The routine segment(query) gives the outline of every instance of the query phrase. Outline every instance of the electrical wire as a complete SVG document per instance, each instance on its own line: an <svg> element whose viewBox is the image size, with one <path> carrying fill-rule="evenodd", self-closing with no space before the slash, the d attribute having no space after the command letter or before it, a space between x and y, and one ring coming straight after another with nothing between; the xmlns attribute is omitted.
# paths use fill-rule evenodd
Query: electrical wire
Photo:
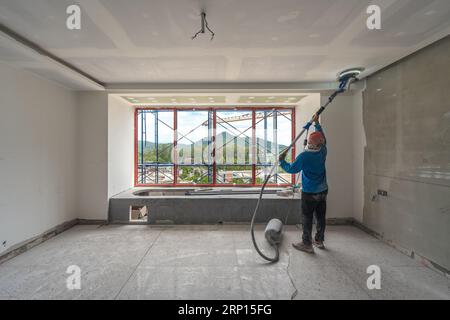
<svg viewBox="0 0 450 320"><path fill-rule="evenodd" d="M208 22L206 18L206 14L207 13L203 12L201 14L201 29L190 38L193 40L201 33L205 33L205 27L211 34L211 39L209 40L213 40L215 36L215 34L210 28L208 24Z"/></svg>

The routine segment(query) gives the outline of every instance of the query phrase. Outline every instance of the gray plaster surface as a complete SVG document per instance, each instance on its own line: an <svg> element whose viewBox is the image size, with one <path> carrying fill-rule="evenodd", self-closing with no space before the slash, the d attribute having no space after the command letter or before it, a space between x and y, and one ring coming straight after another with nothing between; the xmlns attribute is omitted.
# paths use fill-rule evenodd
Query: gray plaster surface
<svg viewBox="0 0 450 320"><path fill-rule="evenodd" d="M448 87L450 80L450 36L449 36L368 78L364 94L363 117L365 132L367 138L364 157L364 205L363 224L381 235L384 240L392 242L429 260L450 271L450 99L450 91ZM387 191L387 196L377 196L379 189Z"/></svg>
<svg viewBox="0 0 450 320"><path fill-rule="evenodd" d="M276 264L266 264L253 250L248 227L243 225L165 226L133 225L108 225L104 226L77 226L0 265L0 299L292 299L450 299L449 279L352 226L327 226L326 250L315 250L314 256L294 250L290 244L299 240L300 230L295 226L287 226L284 233L280 261ZM381 290L368 290L366 284L368 275L365 270L371 263L381 267ZM71 264L81 267L81 290L68 290L66 286L67 269ZM263 239L262 224L257 233L259 241L264 250L270 250Z"/></svg>
<svg viewBox="0 0 450 320"><path fill-rule="evenodd" d="M195 190L197 188L132 188L112 197L109 202L109 222L114 223L129 223L130 206L146 206L148 211L148 224L159 224L160 222L176 224L216 224L221 222L244 223L249 223L258 199L260 188L235 188L227 189L238 191L234 194L224 195L219 194L207 195L170 195L170 192L179 191ZM301 215L297 213L301 210L300 196L297 192L294 196L284 197L273 194L264 194L256 219L257 222L264 222L276 218L293 225L301 222ZM169 193L164 195L138 196L133 193L145 190L160 191ZM255 191L255 194L239 194L238 190ZM215 191L228 190L223 188L214 188Z"/></svg>

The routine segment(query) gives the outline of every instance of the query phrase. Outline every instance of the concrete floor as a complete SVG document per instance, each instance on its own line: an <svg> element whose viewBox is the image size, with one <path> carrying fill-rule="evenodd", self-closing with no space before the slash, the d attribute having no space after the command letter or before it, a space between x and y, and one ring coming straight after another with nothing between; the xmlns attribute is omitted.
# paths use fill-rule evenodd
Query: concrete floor
<svg viewBox="0 0 450 320"><path fill-rule="evenodd" d="M360 230L350 226L329 226L327 230L327 251L316 250L316 255L310 255L297 251L291 247L291 243L298 240L300 233L296 227L286 227L280 262L272 265L264 263L256 254L252 246L247 226L185 226L159 227L123 225L124 226L77 226L0 265L0 299L292 299L349 299L450 299L449 279L427 268ZM366 286L366 267L372 264L378 265L382 270L381 290L368 290ZM66 268L71 265L78 265L81 269L81 290L67 290L66 285ZM265 244L261 230L258 235L261 244Z"/></svg>

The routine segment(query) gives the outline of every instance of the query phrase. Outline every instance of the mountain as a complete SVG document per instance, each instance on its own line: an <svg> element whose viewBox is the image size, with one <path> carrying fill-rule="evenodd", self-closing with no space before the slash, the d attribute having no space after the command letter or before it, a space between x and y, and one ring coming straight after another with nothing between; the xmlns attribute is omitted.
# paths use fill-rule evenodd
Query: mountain
<svg viewBox="0 0 450 320"><path fill-rule="evenodd" d="M231 163L227 157L233 157L232 163L244 163L251 164L250 156L252 139L240 136L236 136L223 132L216 136L216 155L217 163ZM178 144L178 159L179 163L192 163L192 157L195 163L202 163L207 162L208 152L208 142L206 138L191 144ZM169 143L160 143L158 146L158 162L163 163L172 163L172 154L173 144ZM147 140L144 144L144 162L156 162L156 144ZM260 163L264 154L264 139L257 138L257 145L258 163ZM267 141L266 145L267 153L267 160L272 162L274 157L271 152L273 142ZM142 141L138 141L138 153L140 161L142 146ZM278 153L287 147L284 145L278 145ZM212 144L211 149L212 152Z"/></svg>

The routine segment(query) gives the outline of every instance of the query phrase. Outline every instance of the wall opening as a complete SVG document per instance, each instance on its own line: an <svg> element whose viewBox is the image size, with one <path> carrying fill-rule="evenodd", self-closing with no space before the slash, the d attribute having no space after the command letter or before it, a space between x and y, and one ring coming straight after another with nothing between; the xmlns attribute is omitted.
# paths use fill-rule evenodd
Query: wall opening
<svg viewBox="0 0 450 320"><path fill-rule="evenodd" d="M148 211L147 206L139 206L131 205L130 208L129 221L132 222L147 222L148 220Z"/></svg>

